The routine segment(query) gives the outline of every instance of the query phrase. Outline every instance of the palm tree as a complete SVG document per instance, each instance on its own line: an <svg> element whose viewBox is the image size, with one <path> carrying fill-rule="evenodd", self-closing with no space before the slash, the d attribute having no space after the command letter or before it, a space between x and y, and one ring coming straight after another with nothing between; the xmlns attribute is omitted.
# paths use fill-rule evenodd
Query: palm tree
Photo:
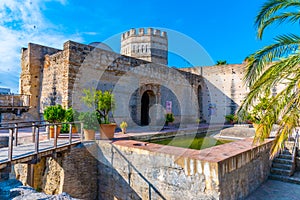
<svg viewBox="0 0 300 200"><path fill-rule="evenodd" d="M239 114L242 115L247 111L252 109L260 98L271 96L271 89L279 85L283 88L271 98L269 105L264 111L264 115L261 119L259 127L256 132L254 142L262 141L269 136L274 123L280 125L271 149L271 157L283 149L284 142L297 126L299 126L300 86L300 53L298 49L300 44L300 36L291 33L277 36L274 43L259 50L251 55L247 63L246 70L245 81L250 88L250 92L239 109ZM259 39L263 39L263 34L266 28L274 24L280 24L284 22L299 23L300 17L299 6L300 8L300 0L268 0L262 7L256 18L255 24L257 29L257 35Z"/></svg>
<svg viewBox="0 0 300 200"><path fill-rule="evenodd" d="M227 65L228 64L226 60L218 60L216 63L216 65Z"/></svg>

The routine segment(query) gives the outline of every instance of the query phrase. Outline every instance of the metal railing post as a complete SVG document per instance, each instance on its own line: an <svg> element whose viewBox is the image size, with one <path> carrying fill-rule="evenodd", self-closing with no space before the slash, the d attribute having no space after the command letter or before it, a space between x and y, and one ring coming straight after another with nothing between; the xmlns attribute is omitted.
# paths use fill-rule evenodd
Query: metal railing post
<svg viewBox="0 0 300 200"><path fill-rule="evenodd" d="M8 152L8 161L10 162L12 161L13 149L13 134L14 130L15 129L11 128L9 130L9 137Z"/></svg>
<svg viewBox="0 0 300 200"><path fill-rule="evenodd" d="M39 150L39 127L37 124L36 128L36 132L35 137L36 135L35 142L35 153L38 154Z"/></svg>
<svg viewBox="0 0 300 200"><path fill-rule="evenodd" d="M17 146L18 142L18 124L16 123L13 125L15 126L14 130L15 136L14 141L14 145Z"/></svg>
<svg viewBox="0 0 300 200"><path fill-rule="evenodd" d="M55 123L54 128L54 147L56 150L57 146L57 126Z"/></svg>
<svg viewBox="0 0 300 200"><path fill-rule="evenodd" d="M81 130L80 131L81 135L80 138L81 136L81 141L83 141L83 124L85 123L81 122L80 125L81 123Z"/></svg>
<svg viewBox="0 0 300 200"><path fill-rule="evenodd" d="M50 127L51 126L47 125L47 122L45 126L47 127L45 127L46 129L47 139L50 140L50 129L49 131Z"/></svg>
<svg viewBox="0 0 300 200"><path fill-rule="evenodd" d="M70 122L69 127L69 144L72 144L72 125Z"/></svg>
<svg viewBox="0 0 300 200"><path fill-rule="evenodd" d="M35 133L36 135L35 131L36 133L35 123L34 121L32 124L32 142L35 143Z"/></svg>

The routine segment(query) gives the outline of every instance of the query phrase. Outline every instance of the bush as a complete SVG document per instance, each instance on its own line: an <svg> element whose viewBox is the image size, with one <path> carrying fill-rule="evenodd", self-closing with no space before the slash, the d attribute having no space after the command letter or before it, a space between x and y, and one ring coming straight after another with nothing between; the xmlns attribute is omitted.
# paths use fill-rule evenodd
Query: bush
<svg viewBox="0 0 300 200"><path fill-rule="evenodd" d="M79 118L79 120L83 122L83 128L89 130L95 130L95 131L99 129L99 122L98 122L96 113L95 111L93 112L84 112L80 113Z"/></svg>
<svg viewBox="0 0 300 200"><path fill-rule="evenodd" d="M238 119L237 115L233 114L228 114L230 115L226 115L225 118L227 122L231 123L235 123L239 120Z"/></svg>
<svg viewBox="0 0 300 200"><path fill-rule="evenodd" d="M43 115L45 120L49 122L50 123L59 123L64 121L65 119L66 114L66 110L60 105L55 105L53 106L48 106L44 111Z"/></svg>
<svg viewBox="0 0 300 200"><path fill-rule="evenodd" d="M174 122L175 119L173 113L167 113L166 116L166 123L170 123Z"/></svg>

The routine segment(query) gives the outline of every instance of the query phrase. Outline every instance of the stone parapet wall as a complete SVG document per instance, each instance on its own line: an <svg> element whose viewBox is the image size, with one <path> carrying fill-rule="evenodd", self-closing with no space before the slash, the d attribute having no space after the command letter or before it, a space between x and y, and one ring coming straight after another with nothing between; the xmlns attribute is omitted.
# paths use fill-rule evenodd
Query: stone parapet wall
<svg viewBox="0 0 300 200"><path fill-rule="evenodd" d="M239 141L225 144L202 150L194 150L129 140L120 140L112 142L108 140L85 142L56 158L42 158L38 164L32 165L34 169L34 188L41 190L47 194L57 194L65 192L76 198L85 199L121 199L218 199L222 200L231 199L244 199L267 179L270 171L271 162L269 158L269 152L271 145L271 141L267 141L259 146L253 146L251 138ZM17 178L25 184L28 182L28 164L17 164L15 168Z"/></svg>
<svg viewBox="0 0 300 200"><path fill-rule="evenodd" d="M269 152L271 145L270 141L258 146L252 146L252 141L248 140L244 140L233 143L226 144L199 151L189 149L185 149L148 143L146 146L139 142L135 141L118 141L111 144L100 141L98 143L100 150L99 158L100 162L99 169L99 198L102 199L147 199L151 198L158 199L243 199L263 183L269 175L271 163L269 159Z"/></svg>

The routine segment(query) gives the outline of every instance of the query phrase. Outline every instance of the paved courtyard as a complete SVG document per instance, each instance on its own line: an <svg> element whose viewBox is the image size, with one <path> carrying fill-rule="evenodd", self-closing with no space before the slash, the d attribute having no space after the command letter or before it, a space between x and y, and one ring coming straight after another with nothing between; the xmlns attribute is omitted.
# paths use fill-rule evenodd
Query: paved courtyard
<svg viewBox="0 0 300 200"><path fill-rule="evenodd" d="M288 183L283 182L274 180L267 180L264 184L251 194L246 200L264 200L268 199L273 200L299 200L300 198L300 185Z"/></svg>

